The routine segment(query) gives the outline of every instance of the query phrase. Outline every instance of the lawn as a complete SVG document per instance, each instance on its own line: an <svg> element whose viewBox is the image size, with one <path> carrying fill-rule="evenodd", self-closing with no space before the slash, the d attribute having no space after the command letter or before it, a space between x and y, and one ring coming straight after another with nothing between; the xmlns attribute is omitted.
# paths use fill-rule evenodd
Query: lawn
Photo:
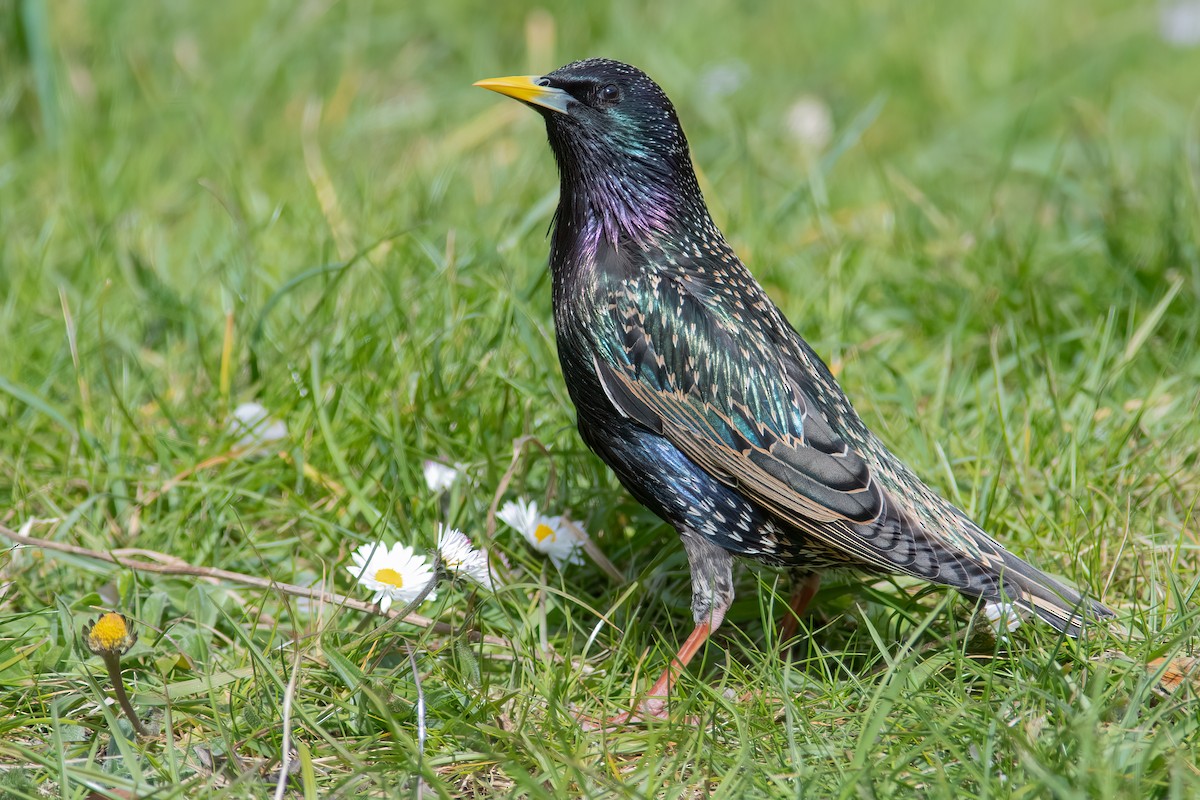
<svg viewBox="0 0 1200 800"><path fill-rule="evenodd" d="M1200 671L1190 671L1200 639L1200 46L1185 35L1200 22L1197 2L813 3L700 0L534 8L517 3L411 3L254 0L166 3L0 1L0 797L721 797L1200 797ZM787 575L742 564L727 624L682 678L669 721L588 733L574 716L617 713L655 676L691 628L688 566L674 532L636 504L580 441L556 359L546 258L558 179L538 115L470 84L481 77L538 72L593 54L643 66L676 101L713 215L769 293L836 372L867 423L922 476L1021 556L1105 599L1122 623L1073 641L1032 622L997 640L956 594L906 581L829 575L793 643L778 641ZM359 545L398 541L431 552L445 522L510 562L495 593L446 581L410 622L377 615L347 569ZM559 570L492 514L499 505L524 497L586 529L596 554ZM119 664L132 704L150 735L139 738L116 702L104 661L83 648L82 627L108 609L126 614L139 638ZM252 401L287 428L278 440L248 443L229 423L235 408ZM448 490L426 485L426 461L458 469Z"/></svg>

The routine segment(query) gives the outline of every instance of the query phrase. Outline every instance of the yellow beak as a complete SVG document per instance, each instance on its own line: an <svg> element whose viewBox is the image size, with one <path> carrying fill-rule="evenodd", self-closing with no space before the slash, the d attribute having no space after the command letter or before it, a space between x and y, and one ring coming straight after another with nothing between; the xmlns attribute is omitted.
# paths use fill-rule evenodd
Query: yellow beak
<svg viewBox="0 0 1200 800"><path fill-rule="evenodd" d="M506 95L529 105L541 107L560 113L567 113L568 103L574 100L569 93L557 88L541 85L537 82L543 79L539 76L511 76L481 80L473 85Z"/></svg>

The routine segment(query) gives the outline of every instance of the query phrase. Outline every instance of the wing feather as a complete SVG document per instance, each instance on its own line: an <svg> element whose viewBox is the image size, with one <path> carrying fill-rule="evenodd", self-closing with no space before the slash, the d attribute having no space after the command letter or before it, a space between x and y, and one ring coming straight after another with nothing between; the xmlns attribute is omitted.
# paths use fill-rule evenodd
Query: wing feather
<svg viewBox="0 0 1200 800"><path fill-rule="evenodd" d="M609 401L623 414L664 437L705 470L783 520L860 559L890 569L896 564L882 553L872 554L862 527L879 519L886 501L866 462L843 441L815 409L816 405L789 375L773 343L746 326L721 319L721 308L706 304L670 278L656 278L653 282L626 283L616 291L610 305L615 342L594 361L595 371Z"/></svg>
<svg viewBox="0 0 1200 800"><path fill-rule="evenodd" d="M742 313L752 307L762 315L772 308L762 291L747 278L739 287L728 285L737 276L717 278L677 270L638 276L625 272L612 290L592 366L608 401L623 415L665 439L705 471L786 525L805 533L832 552L846 555L848 562L911 574L958 587L969 595L993 600L1006 597L1075 636L1082 612L1102 618L1113 613L1100 604L1092 603L1015 557L903 469L878 465L878 477L857 449L874 446L868 431L845 426L856 418L833 378L797 335L794 339L781 315L755 319ZM910 511L911 499L896 492L901 486L942 510L950 524L930 528Z"/></svg>

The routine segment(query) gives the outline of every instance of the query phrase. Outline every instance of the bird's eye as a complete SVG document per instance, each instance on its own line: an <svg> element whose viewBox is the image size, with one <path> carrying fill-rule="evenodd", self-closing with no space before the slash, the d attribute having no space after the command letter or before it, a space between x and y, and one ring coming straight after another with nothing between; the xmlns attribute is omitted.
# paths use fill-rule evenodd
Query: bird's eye
<svg viewBox="0 0 1200 800"><path fill-rule="evenodd" d="M600 88L597 94L597 99L600 105L605 106L612 106L617 104L621 98L621 92L619 87L614 84L608 84Z"/></svg>

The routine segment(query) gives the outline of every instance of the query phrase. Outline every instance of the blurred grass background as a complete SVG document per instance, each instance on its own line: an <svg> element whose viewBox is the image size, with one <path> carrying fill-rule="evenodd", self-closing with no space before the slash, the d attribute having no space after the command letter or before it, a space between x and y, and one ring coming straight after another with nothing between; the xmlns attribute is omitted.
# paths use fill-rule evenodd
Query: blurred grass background
<svg viewBox="0 0 1200 800"><path fill-rule="evenodd" d="M1197 643L1197 499L1200 494L1200 50L1196 3L692 2L581 4L270 2L144 3L0 0L0 510L0 524L49 538L101 551L136 547L200 565L352 592L341 568L356 545L384 536L431 547L440 519L483 539L488 507L521 435L545 444L519 461L513 488L582 521L629 581L619 587L591 564L559 575L502 529L495 540L517 567L518 581L492 598L448 588L423 613L512 640L507 651L399 625L380 631L360 614L227 584L141 574L31 548L0 553L0 791L10 796L267 796L283 742L280 702L287 695L298 770L287 792L309 796L835 796L1194 797L1200 788L1195 681L1164 692L1159 662L1186 667ZM546 70L594 54L643 66L675 100L716 219L791 320L836 368L867 422L923 475L1019 553L1104 597L1141 636L1066 641L1031 625L994 647L954 639L970 610L948 594L890 582L829 581L789 663L773 633L786 587L772 571L743 568L728 629L683 683L676 723L602 734L579 732L569 709L603 714L628 702L630 679L656 674L691 625L685 560L672 532L634 504L578 440L554 353L545 257L558 180L537 115L469 86L477 78ZM98 660L81 657L75 634L97 607L125 610L142 633L125 666L134 701L160 736L139 744L107 708ZM290 429L282 458L230 459L229 411L248 399L259 401ZM462 464L465 479L441 501L423 485L423 460ZM421 714L404 642L417 648L427 709Z"/></svg>

